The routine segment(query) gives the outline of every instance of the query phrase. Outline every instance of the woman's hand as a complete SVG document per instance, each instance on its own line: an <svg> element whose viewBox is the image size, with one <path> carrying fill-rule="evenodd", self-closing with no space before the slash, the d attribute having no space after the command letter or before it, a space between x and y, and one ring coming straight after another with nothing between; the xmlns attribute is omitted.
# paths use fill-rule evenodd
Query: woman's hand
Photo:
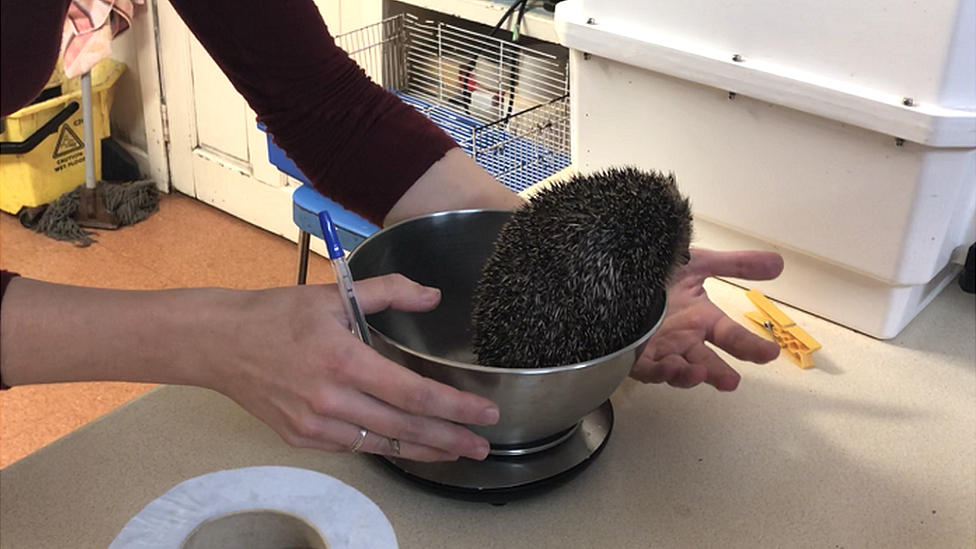
<svg viewBox="0 0 976 549"><path fill-rule="evenodd" d="M779 353L778 345L754 334L725 315L709 298L703 286L704 281L709 277L722 276L753 280L768 280L777 277L783 270L783 259L779 254L768 252L721 252L703 249L693 249L691 262L679 269L669 290L669 310L661 327L651 339L631 372L632 377L646 383L667 383L676 387L689 388L705 382L722 391L733 391L738 385L741 376L705 343L710 342L740 360L762 363L775 359Z"/></svg>
<svg viewBox="0 0 976 549"><path fill-rule="evenodd" d="M488 455L489 442L458 424L490 425L498 420L498 408L490 401L425 378L383 357L352 334L335 286L300 286L254 292L241 306L239 331L233 336L238 345L214 388L232 398L242 407L271 426L289 445L347 452L364 428L368 433L358 451L382 454L395 454L417 461L453 460L460 456L481 460ZM406 311L427 311L438 305L441 293L397 274L356 282L356 292L362 308L368 314L391 308Z"/></svg>
<svg viewBox="0 0 976 549"><path fill-rule="evenodd" d="M380 356L351 333L336 286L299 286L252 291L205 288L153 291L132 291L85 288L17 278L10 283L3 302L0 359L3 381L11 386L76 381L120 381L194 385L220 391L275 430L288 444L348 452L363 428L369 431L358 451L399 455L416 461L451 460L461 456L482 460L488 453L489 442L458 424L488 425L498 421L498 409L491 401L429 380ZM407 311L427 311L439 304L439 290L424 287L396 274L355 283L363 311L371 314L390 307Z"/></svg>

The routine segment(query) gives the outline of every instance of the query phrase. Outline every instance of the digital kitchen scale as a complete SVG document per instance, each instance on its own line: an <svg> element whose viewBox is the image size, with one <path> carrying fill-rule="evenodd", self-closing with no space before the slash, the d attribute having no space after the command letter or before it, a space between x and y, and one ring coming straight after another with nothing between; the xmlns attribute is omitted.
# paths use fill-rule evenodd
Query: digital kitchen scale
<svg viewBox="0 0 976 549"><path fill-rule="evenodd" d="M558 487L576 476L592 463L605 447L612 431L613 409L608 399L604 404L583 418L580 423L564 432L522 448L506 447L493 447L490 455L482 461L461 458L454 462L424 463L388 456L376 456L381 463L410 482L439 495L462 500L484 502L499 505L536 495Z"/></svg>

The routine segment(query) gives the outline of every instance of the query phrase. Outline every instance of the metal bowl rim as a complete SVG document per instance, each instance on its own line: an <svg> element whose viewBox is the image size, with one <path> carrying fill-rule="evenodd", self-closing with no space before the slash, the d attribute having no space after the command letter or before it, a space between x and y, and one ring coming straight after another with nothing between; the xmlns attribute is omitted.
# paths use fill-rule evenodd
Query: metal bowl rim
<svg viewBox="0 0 976 549"><path fill-rule="evenodd" d="M514 213L515 209L471 208L470 209L452 210L448 210L421 215L402 220L388 226L383 227L366 238L363 243L369 240L377 239L382 235L400 226L422 221L428 219L440 217L449 217L482 213L502 213L510 215ZM359 248L358 246L350 252L349 259L350 261Z"/></svg>

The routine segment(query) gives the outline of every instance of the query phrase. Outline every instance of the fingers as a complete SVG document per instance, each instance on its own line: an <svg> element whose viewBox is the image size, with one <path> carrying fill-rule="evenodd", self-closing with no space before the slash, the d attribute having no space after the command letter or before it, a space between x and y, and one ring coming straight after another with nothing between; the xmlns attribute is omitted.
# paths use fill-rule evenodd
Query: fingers
<svg viewBox="0 0 976 549"><path fill-rule="evenodd" d="M392 439L377 432L346 422L323 417L310 416L310 419L304 420L300 433L281 437L289 444L296 447L318 449L331 452L355 452L397 456L416 461L428 462L457 460L458 456L440 449L407 441L398 440L395 447ZM365 436L360 437L362 429L366 431Z"/></svg>
<svg viewBox="0 0 976 549"><path fill-rule="evenodd" d="M697 248L692 250L692 260L687 267L696 279L703 280L713 276L738 278L748 280L769 280L775 278L781 274L784 267L783 257L774 252L754 251L719 251Z"/></svg>
<svg viewBox="0 0 976 549"><path fill-rule="evenodd" d="M640 381L646 383L666 383L674 385L675 382L682 386L687 385L681 379L684 377L685 373L691 366L682 356L675 354L670 354L663 357L659 360L647 361L647 363L639 363L637 367L631 372L631 376Z"/></svg>
<svg viewBox="0 0 976 549"><path fill-rule="evenodd" d="M369 432L358 452L400 457L414 461L427 462L456 461L460 456L449 453L442 450L382 435L378 433Z"/></svg>
<svg viewBox="0 0 976 549"><path fill-rule="evenodd" d="M390 438L395 438L403 444L416 444L431 449L438 449L448 456L463 456L478 460L484 459L488 454L490 447L488 441L456 423L433 417L410 414L396 407L364 394L353 388L336 391L329 398L319 401L313 410L316 414L349 422ZM387 453L381 448L379 453Z"/></svg>
<svg viewBox="0 0 976 549"><path fill-rule="evenodd" d="M375 453L390 453L393 448L386 448L374 440L379 436L399 439L401 456L418 461L456 460L459 456L480 460L487 456L490 448L488 441L458 424L492 424L499 418L498 408L491 401L470 393L466 393L425 378L385 358L356 339L351 333L343 331L333 336L334 349L328 381L302 391L302 405L288 407L276 429L289 444L335 451L344 449L356 439L360 429L366 429L375 436L363 441L359 451Z"/></svg>
<svg viewBox="0 0 976 549"><path fill-rule="evenodd" d="M645 350L645 354L649 355L651 359L657 361L669 355L683 355L685 351L693 346L702 342L704 338L704 329L693 326L689 328L682 329L672 328L668 325L666 320L664 325ZM664 328L671 328L665 331Z"/></svg>
<svg viewBox="0 0 976 549"><path fill-rule="evenodd" d="M697 344L692 345L681 353L668 354L655 358L644 356L638 361L631 373L631 377L645 383L666 383L677 388L692 388L704 382L721 391L731 391L737 388L740 380L739 374L699 339Z"/></svg>
<svg viewBox="0 0 976 549"><path fill-rule="evenodd" d="M407 412L422 416L441 418L455 423L479 425L492 425L498 421L499 413L497 406L488 399L469 393L464 392L422 376L385 358L366 346L356 346L364 351L344 362L355 366L347 369L345 373L352 385L364 392Z"/></svg>
<svg viewBox="0 0 976 549"><path fill-rule="evenodd" d="M743 326L724 315L713 325L710 341L739 360L748 361L760 364L772 361L779 355L780 349L779 345L763 338L753 333Z"/></svg>
<svg viewBox="0 0 976 549"><path fill-rule="evenodd" d="M436 307L439 303L441 294L439 289L424 286L399 274L392 274L355 282L356 296L365 314L376 313L391 308L403 311L414 312L421 312L428 311Z"/></svg>
<svg viewBox="0 0 976 549"><path fill-rule="evenodd" d="M740 375L708 346L702 344L691 348L687 354L687 359L690 363L701 367L705 372L703 381L720 391L732 391L736 389L740 381Z"/></svg>

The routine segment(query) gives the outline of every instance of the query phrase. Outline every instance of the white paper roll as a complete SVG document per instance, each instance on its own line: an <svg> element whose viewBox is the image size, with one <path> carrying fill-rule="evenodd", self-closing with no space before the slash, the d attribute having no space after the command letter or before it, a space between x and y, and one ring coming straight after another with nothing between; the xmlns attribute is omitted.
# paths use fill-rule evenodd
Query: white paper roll
<svg viewBox="0 0 976 549"><path fill-rule="evenodd" d="M211 473L185 481L149 504L130 520L108 549L180 549L203 523L213 524L216 518L252 511L270 511L299 518L319 532L329 549L397 549L397 543L391 524L377 505L356 489L332 477L308 470L286 467L253 467ZM214 537L212 528L207 536ZM241 535L233 532L229 536Z"/></svg>

